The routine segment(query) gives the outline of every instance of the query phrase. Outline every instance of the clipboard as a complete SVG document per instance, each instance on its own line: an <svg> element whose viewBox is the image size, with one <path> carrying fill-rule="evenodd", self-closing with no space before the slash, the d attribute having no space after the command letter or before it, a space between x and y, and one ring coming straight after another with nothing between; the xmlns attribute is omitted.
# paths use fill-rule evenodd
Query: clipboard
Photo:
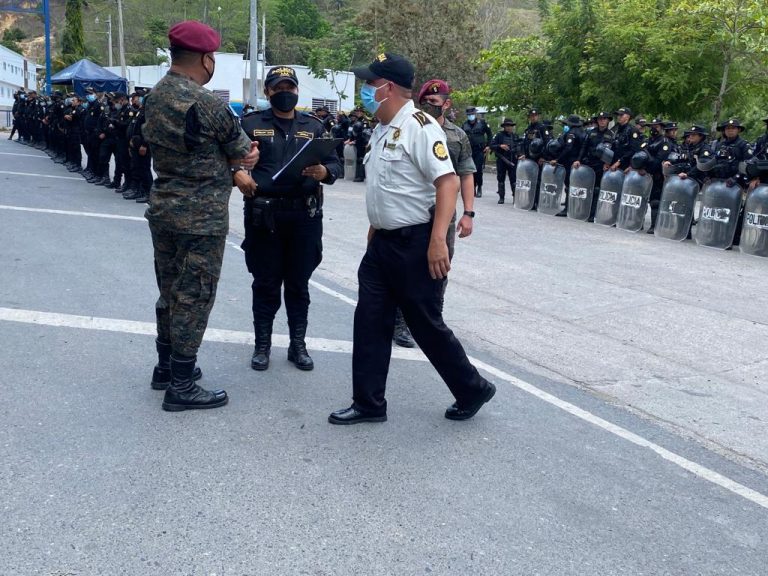
<svg viewBox="0 0 768 576"><path fill-rule="evenodd" d="M272 178L273 183L282 183L293 182L303 179L301 173L304 168L320 163L332 153L343 140L339 139L317 138L316 139L308 140L286 165L281 168Z"/></svg>

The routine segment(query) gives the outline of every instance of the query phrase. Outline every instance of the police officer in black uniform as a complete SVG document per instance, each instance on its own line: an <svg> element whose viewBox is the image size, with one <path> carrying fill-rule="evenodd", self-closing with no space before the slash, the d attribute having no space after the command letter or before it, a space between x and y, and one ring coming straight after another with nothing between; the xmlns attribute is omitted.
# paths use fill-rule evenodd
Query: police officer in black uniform
<svg viewBox="0 0 768 576"><path fill-rule="evenodd" d="M593 194L589 222L593 222L599 195L599 190L603 174L610 166L603 161L605 157L600 148L606 146L611 149L616 135L608 126L613 117L608 112L602 111L595 116L595 127L587 133L579 155L572 167L577 168L582 164L591 167L595 174L595 186Z"/></svg>
<svg viewBox="0 0 768 576"><path fill-rule="evenodd" d="M485 162L485 155L489 148L493 135L490 128L484 119L477 118L477 112L475 107L470 107L466 109L467 121L463 124L462 128L468 136L472 150L472 156L476 171L474 175L475 197L482 197L483 173Z"/></svg>
<svg viewBox="0 0 768 576"><path fill-rule="evenodd" d="M610 170L625 170L629 168L632 156L643 148L642 144L647 141L641 129L637 126L630 124L633 114L630 108L622 107L615 112L617 123L615 127L614 152L613 164L611 165Z"/></svg>
<svg viewBox="0 0 768 576"><path fill-rule="evenodd" d="M762 135L755 141L753 149L754 151L754 156L764 156L768 151L768 116L762 120L766 125L766 132Z"/></svg>
<svg viewBox="0 0 768 576"><path fill-rule="evenodd" d="M82 175L89 181L94 180L98 168L98 156L99 142L97 130L99 119L102 113L102 105L94 89L88 88L86 91L86 100L87 104L84 112L83 121L83 131L82 138L87 157L86 168Z"/></svg>
<svg viewBox="0 0 768 576"><path fill-rule="evenodd" d="M127 134L130 158L130 177L127 181L127 185L123 193L123 198L127 200L134 200L138 203L148 203L153 180L151 168L152 163L151 154L148 142L144 139L142 130L146 120L144 106L144 101L149 90L137 90L132 96L131 110L129 114L129 123L127 129Z"/></svg>
<svg viewBox="0 0 768 576"><path fill-rule="evenodd" d="M355 146L356 154L356 168L354 182L365 182L365 168L363 162L366 150L372 131L369 123L362 110L357 109L352 112L353 119L349 129L349 142Z"/></svg>
<svg viewBox="0 0 768 576"><path fill-rule="evenodd" d="M586 140L586 134L583 128L583 121L578 115L572 114L567 117L564 122L564 131L557 139L560 143L560 152L557 157L550 160L550 163L561 164L566 169L565 182L565 207L555 215L563 217L567 216L567 211L569 194L570 176L574 161L578 160L583 146Z"/></svg>
<svg viewBox="0 0 768 576"><path fill-rule="evenodd" d="M293 68L282 66L271 69L266 77L264 91L271 104L270 110L251 112L242 118L242 126L250 138L259 143L260 159L251 174L258 186L255 197L245 199L245 239L242 245L248 270L253 276L253 309L255 347L250 366L255 370L267 370L269 362L273 321L281 302L280 290L283 285L290 336L288 359L301 370L313 370L314 364L306 349L305 339L310 301L308 283L312 273L322 259L322 184L332 184L342 173L342 166L334 151L322 163L306 168L300 180L276 185L271 179L296 153L307 141L324 136L325 130L319 118L295 110L298 99L298 80Z"/></svg>
<svg viewBox="0 0 768 576"><path fill-rule="evenodd" d="M65 165L70 172L82 172L82 159L81 136L83 110L81 106L79 96L71 93L65 102L66 106L64 113L64 122L66 138L67 154L68 163Z"/></svg>
<svg viewBox="0 0 768 576"><path fill-rule="evenodd" d="M649 199L649 204L651 211L651 224L647 234L654 234L655 226L658 217L664 182L664 176L663 165L670 157L678 154L679 148L676 137L678 127L676 122L664 122L661 126L661 134L648 140L648 145L645 149L650 157L646 169L652 177L653 182ZM652 122L652 129L655 127Z"/></svg>
<svg viewBox="0 0 768 576"><path fill-rule="evenodd" d="M516 166L518 151L520 144L520 138L515 132L516 123L512 119L504 118L501 124L501 130L493 137L490 146L496 157L496 164L498 188L497 193L499 197L498 204L504 204L505 200L505 180L509 178L512 194L514 196L516 173Z"/></svg>

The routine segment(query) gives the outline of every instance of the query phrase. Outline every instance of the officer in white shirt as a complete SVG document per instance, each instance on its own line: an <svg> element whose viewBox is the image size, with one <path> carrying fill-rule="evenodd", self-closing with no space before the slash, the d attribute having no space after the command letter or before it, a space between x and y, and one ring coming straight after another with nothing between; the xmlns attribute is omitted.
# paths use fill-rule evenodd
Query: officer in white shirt
<svg viewBox="0 0 768 576"><path fill-rule="evenodd" d="M443 131L434 118L415 108L410 98L415 69L403 56L388 53L379 55L369 66L353 70L357 77L365 80L360 93L363 105L381 121L371 136L369 150L364 159L366 170L366 203L369 220L368 247L358 270L359 294L354 323L353 350L353 405L329 415L332 425L387 421L385 390L391 352L395 306L400 307L417 343L448 386L457 401L445 411L445 417L454 420L469 420L495 393L494 385L482 377L468 360L463 347L443 321L441 307L442 285L446 280L450 265L446 236L456 205L459 182L451 164Z"/></svg>

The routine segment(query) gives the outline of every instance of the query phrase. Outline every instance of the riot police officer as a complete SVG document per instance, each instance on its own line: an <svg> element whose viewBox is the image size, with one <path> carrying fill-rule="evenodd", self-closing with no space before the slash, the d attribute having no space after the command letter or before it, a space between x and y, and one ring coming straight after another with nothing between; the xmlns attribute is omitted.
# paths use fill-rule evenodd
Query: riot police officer
<svg viewBox="0 0 768 576"><path fill-rule="evenodd" d="M475 197L482 197L483 173L485 162L485 153L489 150L489 146L493 135L491 130L485 120L477 118L477 111L475 107L470 107L466 109L467 119L462 128L468 137L472 148L472 156L476 171L474 177Z"/></svg>
<svg viewBox="0 0 768 576"><path fill-rule="evenodd" d="M242 126L249 137L259 145L260 160L251 173L258 186L256 196L245 200L245 238L243 246L247 268L253 277L253 316L255 335L255 347L250 366L255 370L266 370L269 365L273 321L281 302L281 286L283 290L290 334L288 360L303 370L313 370L314 364L307 351L305 341L310 300L308 286L309 278L322 259L322 184L332 184L342 173L342 166L334 151L319 164L305 168L300 179L284 183L275 183L272 178L308 140L324 137L325 129L319 119L313 115L295 111L298 100L298 80L292 67L273 67L266 76L264 91L272 106L267 110L252 112L242 118Z"/></svg>
<svg viewBox="0 0 768 576"><path fill-rule="evenodd" d="M658 216L664 181L663 164L672 156L678 154L679 148L676 137L678 127L676 122L663 122L661 126L661 132L649 140L646 149L650 158L646 169L651 176L653 181L649 199L649 204L651 211L651 224L646 233L653 234ZM652 122L652 130L657 125Z"/></svg>
<svg viewBox="0 0 768 576"><path fill-rule="evenodd" d="M766 125L766 130L764 134L757 138L754 144L754 156L761 156L765 155L768 151L768 116L762 120Z"/></svg>
<svg viewBox="0 0 768 576"><path fill-rule="evenodd" d="M560 151L556 158L550 160L550 164L560 164L565 167L565 207L555 215L563 218L567 215L570 181L570 176L573 165L579 158L584 144L586 140L586 134L583 129L583 121L578 115L572 114L565 119L563 132L557 139L560 144Z"/></svg>
<svg viewBox="0 0 768 576"><path fill-rule="evenodd" d="M742 138L741 133L746 129L737 118L730 118L717 127L718 132L722 133L721 137L713 143L711 150L716 159L715 167L708 175L713 178L717 178L729 180L729 185L734 182L744 186L746 182L743 176L739 174L739 163L752 157L752 151L747 141Z"/></svg>
<svg viewBox="0 0 768 576"><path fill-rule="evenodd" d="M573 163L573 167L577 168L582 164L591 167L595 174L595 186L592 198L592 205L588 221L593 223L596 208L599 197L599 189L603 174L609 167L611 161L605 162L611 154L605 151L612 148L615 137L614 132L608 127L612 117L608 112L602 111L594 117L596 126L587 133L577 160Z"/></svg>
<svg viewBox="0 0 768 576"><path fill-rule="evenodd" d="M625 170L630 167L630 161L633 155L641 150L642 145L645 141L645 137L641 129L637 126L630 123L633 115L632 110L626 107L621 107L615 113L617 124L615 128L614 151L614 161L610 168L611 171L619 170Z"/></svg>
<svg viewBox="0 0 768 576"><path fill-rule="evenodd" d="M504 118L501 124L501 129L494 137L490 144L490 148L494 153L496 157L496 165L498 189L497 193L499 197L498 204L504 204L505 200L505 179L509 179L512 194L514 197L516 164L518 152L520 145L520 139L515 132L516 124L511 118Z"/></svg>

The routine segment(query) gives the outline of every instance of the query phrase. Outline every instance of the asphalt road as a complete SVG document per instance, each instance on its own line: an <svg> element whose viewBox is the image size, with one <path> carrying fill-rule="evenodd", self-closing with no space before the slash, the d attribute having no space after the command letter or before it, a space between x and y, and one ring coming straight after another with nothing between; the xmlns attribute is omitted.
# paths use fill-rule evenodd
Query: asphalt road
<svg viewBox="0 0 768 576"><path fill-rule="evenodd" d="M328 412L349 404L355 270L364 246L366 225L362 185L341 182L327 189L324 262L314 277L309 335L316 371L302 374L285 360L286 326L281 311L271 369L263 374L251 370L250 282L240 250L239 198L232 196L232 225L218 297L199 359L206 387L226 387L232 402L220 410L172 414L160 410L162 393L150 391L155 291L151 244L142 206L72 176L38 151L2 139L0 147L0 363L4 372L0 411L0 576L165 575L592 575L763 575L768 552L767 405L764 381L767 263L732 251L723 253L521 211L487 196L477 201L476 233L459 243L448 290L446 317L476 363L498 386L498 395L471 422L450 422L441 415L452 398L436 374L417 352L397 350L389 381L389 422L338 428L326 424Z"/></svg>

